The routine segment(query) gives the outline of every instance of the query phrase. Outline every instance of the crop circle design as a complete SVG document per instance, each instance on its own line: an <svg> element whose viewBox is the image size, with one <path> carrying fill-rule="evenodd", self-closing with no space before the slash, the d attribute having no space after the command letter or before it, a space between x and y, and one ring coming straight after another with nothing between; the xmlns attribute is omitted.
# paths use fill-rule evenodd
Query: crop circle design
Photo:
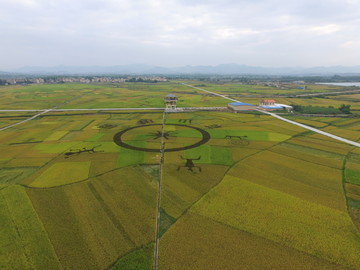
<svg viewBox="0 0 360 270"><path fill-rule="evenodd" d="M148 125L144 125L132 127L125 129L119 132L114 135L113 140L116 144L122 147L133 150L148 152L158 152L161 150L158 148L155 149L153 148L138 147L136 146L130 145L126 143L122 140L122 136L127 132L131 130L148 126L162 126L162 124L146 124ZM164 152L173 152L186 150L190 149L195 148L206 143L210 140L210 134L206 131L200 128L186 125L176 124L167 124L170 126L177 126L190 128L195 130L199 132L202 136L201 140L193 144L181 147L171 148L166 148L165 147Z"/></svg>

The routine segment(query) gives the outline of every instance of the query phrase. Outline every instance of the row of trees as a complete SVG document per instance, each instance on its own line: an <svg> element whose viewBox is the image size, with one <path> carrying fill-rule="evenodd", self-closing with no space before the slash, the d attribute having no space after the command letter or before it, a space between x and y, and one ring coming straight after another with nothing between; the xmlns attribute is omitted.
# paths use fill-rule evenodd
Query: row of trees
<svg viewBox="0 0 360 270"><path fill-rule="evenodd" d="M296 105L292 104L291 106L292 106L294 111L297 112L305 114L351 114L350 108L352 106L350 105L343 104L338 107L339 108L335 108L332 106L327 107L315 106L308 106Z"/></svg>

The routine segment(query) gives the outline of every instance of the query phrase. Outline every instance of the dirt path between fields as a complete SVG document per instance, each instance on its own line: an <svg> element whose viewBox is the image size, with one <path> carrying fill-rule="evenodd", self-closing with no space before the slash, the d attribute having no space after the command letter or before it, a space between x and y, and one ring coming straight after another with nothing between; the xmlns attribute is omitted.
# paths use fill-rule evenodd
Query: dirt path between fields
<svg viewBox="0 0 360 270"><path fill-rule="evenodd" d="M159 243L159 236L161 212L161 197L163 170L164 159L165 147L165 143L164 138L166 115L166 111L163 112L162 123L162 127L161 131L162 135L161 137L160 152L160 164L159 162L160 167L159 174L160 172L157 188L157 197L156 218L156 223L155 238L154 251L153 266L153 270L157 270L158 269L158 265Z"/></svg>

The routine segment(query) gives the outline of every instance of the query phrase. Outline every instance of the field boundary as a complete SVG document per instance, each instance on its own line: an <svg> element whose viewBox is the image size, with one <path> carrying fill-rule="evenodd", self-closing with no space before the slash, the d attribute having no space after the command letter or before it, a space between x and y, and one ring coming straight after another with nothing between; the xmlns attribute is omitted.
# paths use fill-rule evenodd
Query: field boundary
<svg viewBox="0 0 360 270"><path fill-rule="evenodd" d="M101 207L104 211L113 224L116 229L124 236L125 240L129 242L131 244L136 246L135 242L131 239L130 235L128 234L123 226L111 209L106 203L102 197L91 182L90 181L87 185L89 189L93 195L99 203Z"/></svg>
<svg viewBox="0 0 360 270"><path fill-rule="evenodd" d="M160 217L161 219L161 195L163 172L164 155L165 151L165 143L164 138L165 128L166 114L166 110L164 110L162 118L162 124L160 150L160 161L159 165L160 167L159 174L159 179L157 187L157 198L156 217L155 232L154 251L153 266L153 270L157 270L158 268L159 243Z"/></svg>

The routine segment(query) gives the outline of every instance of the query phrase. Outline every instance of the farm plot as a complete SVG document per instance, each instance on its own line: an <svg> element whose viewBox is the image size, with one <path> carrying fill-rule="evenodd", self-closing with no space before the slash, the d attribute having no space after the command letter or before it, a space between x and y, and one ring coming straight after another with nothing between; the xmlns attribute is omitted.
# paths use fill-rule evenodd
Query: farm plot
<svg viewBox="0 0 360 270"><path fill-rule="evenodd" d="M22 121L26 119L31 117L37 113L35 112L21 112L23 113L17 112L0 112L0 128L3 128ZM2 109L1 106L0 109Z"/></svg>
<svg viewBox="0 0 360 270"><path fill-rule="evenodd" d="M79 92L82 92L84 88L88 88L84 85L77 85L73 84L69 85L62 84L64 85L42 85L16 86L9 86L2 88L0 102L0 107L3 109L47 109L64 103L74 98L79 95Z"/></svg>
<svg viewBox="0 0 360 270"><path fill-rule="evenodd" d="M297 137L292 138L289 142L298 145L316 149L332 153L335 155L344 155L348 153L348 152L352 150L352 146L341 143L330 138L328 138L319 134L313 134L313 135Z"/></svg>
<svg viewBox="0 0 360 270"><path fill-rule="evenodd" d="M278 153L282 155L287 156L317 164L338 169L342 169L343 165L343 161L344 157L341 155L332 155L331 153L322 151L317 149L301 146L295 145L290 143L284 142L270 149L273 152Z"/></svg>
<svg viewBox="0 0 360 270"><path fill-rule="evenodd" d="M166 213L175 218L177 218L188 208L199 199L221 180L228 168L227 166L201 164L201 172L196 171L192 172L183 167L184 168L178 167L183 165L183 160L179 157L167 157L172 154L166 154L165 160L177 160L177 163L167 162L163 169L163 183L162 206Z"/></svg>
<svg viewBox="0 0 360 270"><path fill-rule="evenodd" d="M199 270L204 269L238 269L240 265L244 269L289 269L291 264L291 269L321 269L325 270L332 269L346 269L346 268L329 262L320 258L313 256L290 247L281 245L268 239L227 225L205 216L199 215L191 211L180 218L177 222L160 241L160 265L159 269L169 270L184 269L184 266L189 269Z"/></svg>
<svg viewBox="0 0 360 270"><path fill-rule="evenodd" d="M263 151L248 158L238 163L229 171L229 175L237 177L274 189L287 193L305 200L320 204L340 210L346 211L346 203L343 196L342 179L341 170L286 156L268 151Z"/></svg>
<svg viewBox="0 0 360 270"><path fill-rule="evenodd" d="M0 169L0 184L14 184L21 183L21 181L25 179L32 174L38 170L38 167L18 167L12 168L6 167L8 168L4 168Z"/></svg>
<svg viewBox="0 0 360 270"><path fill-rule="evenodd" d="M135 168L125 168L101 176L96 179L68 186L50 189L28 189L27 191L40 218L43 223L63 267L69 269L102 269L113 264L120 257L152 241L154 237L155 227L155 204L156 196L154 183L146 174Z"/></svg>
<svg viewBox="0 0 360 270"><path fill-rule="evenodd" d="M33 181L28 185L31 187L51 187L63 185L85 180L88 178L90 166L90 162L60 162L54 164L42 173Z"/></svg>
<svg viewBox="0 0 360 270"><path fill-rule="evenodd" d="M62 269L52 245L43 226L28 197L23 187L16 185L6 186L0 185L0 221L1 225L0 240L0 269Z"/></svg>
<svg viewBox="0 0 360 270"><path fill-rule="evenodd" d="M110 269L111 270L121 270L125 269L130 270L152 270L153 264L153 256L154 248L153 244L149 244L144 247L134 251L129 254L126 255L119 259Z"/></svg>
<svg viewBox="0 0 360 270"><path fill-rule="evenodd" d="M175 93L178 97L178 107L208 106L226 106L227 102L228 101L199 93L188 87L179 84L162 82L154 84L144 83L124 83L112 86L89 85L88 87L94 90L90 92L85 90L81 90L82 95L68 103L64 104L63 108L134 108L139 107L144 108L148 107L159 108L163 108L163 100L164 96L170 93ZM77 87L72 88L74 89L69 90L72 94ZM101 87L102 91L96 91Z"/></svg>
<svg viewBox="0 0 360 270"><path fill-rule="evenodd" d="M288 247L299 250L336 264L356 269L360 267L360 258L357 253L360 248L359 234L347 213L298 198L279 191L262 186L236 177L226 176L221 183L191 208L190 212L208 217L219 222L273 241Z"/></svg>
<svg viewBox="0 0 360 270"><path fill-rule="evenodd" d="M343 175L345 184L344 187L348 205L349 211L353 220L355 224L360 231L360 172L360 164L359 166L360 155L356 154L354 150L354 152L348 154L346 162Z"/></svg>

